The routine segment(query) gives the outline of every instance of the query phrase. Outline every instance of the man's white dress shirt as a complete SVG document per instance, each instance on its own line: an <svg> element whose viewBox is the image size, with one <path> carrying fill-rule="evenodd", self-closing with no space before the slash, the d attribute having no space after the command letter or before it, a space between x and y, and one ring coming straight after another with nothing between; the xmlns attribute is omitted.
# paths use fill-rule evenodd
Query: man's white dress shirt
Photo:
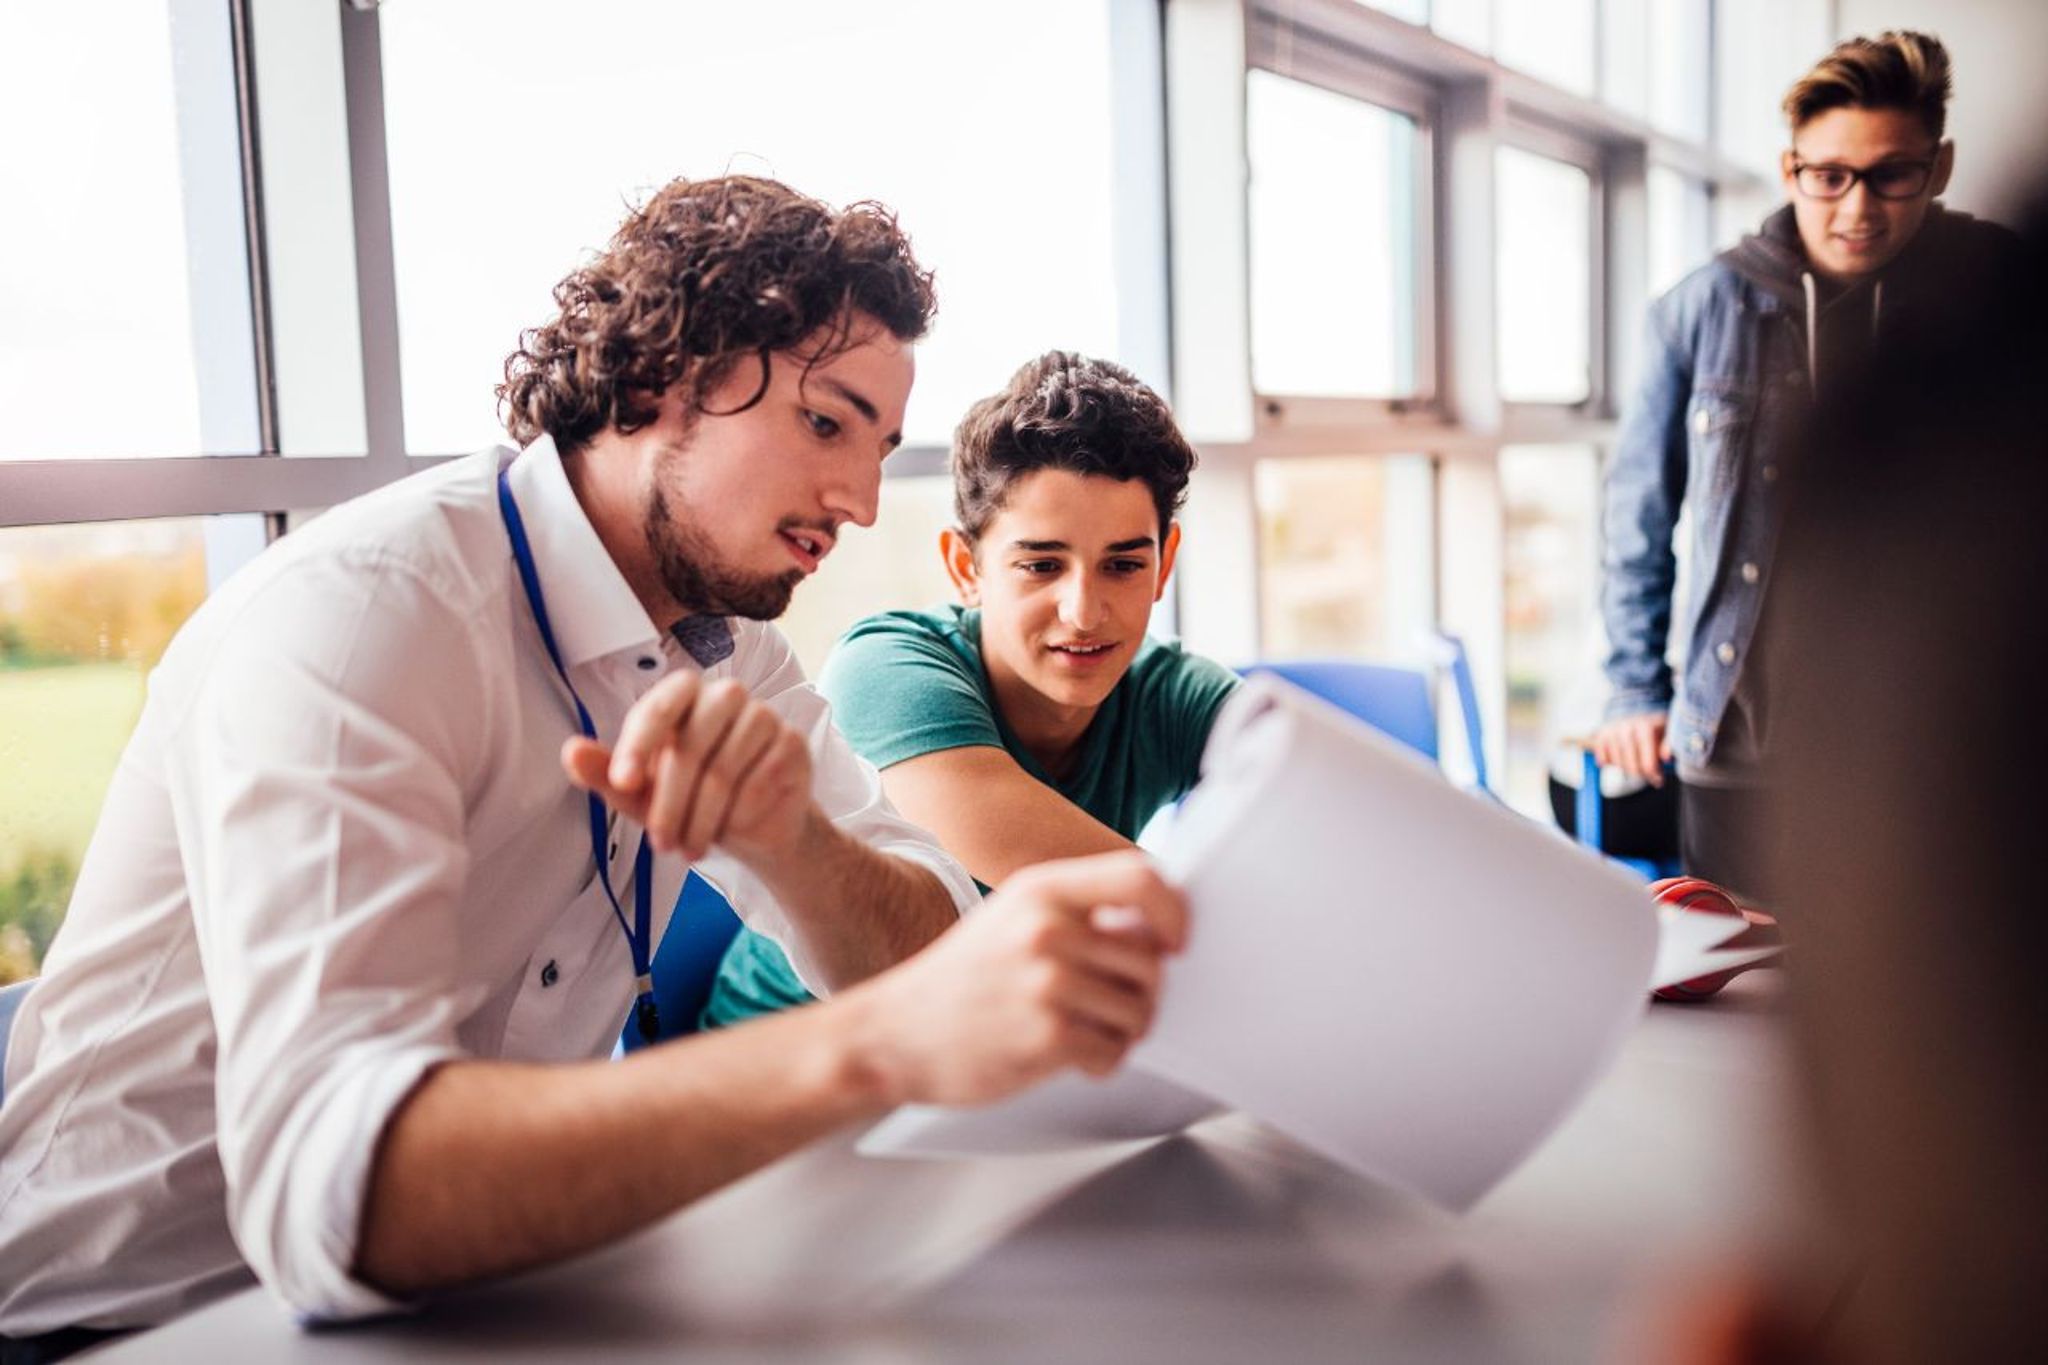
<svg viewBox="0 0 2048 1365"><path fill-rule="evenodd" d="M672 670L699 666L651 622L578 506L553 444L543 437L518 457L497 449L446 464L334 509L269 549L200 607L151 676L147 704L112 782L62 930L12 1032L0 1118L0 1334L159 1322L259 1276L299 1312L333 1319L394 1306L350 1276L373 1149L388 1118L430 1068L457 1058L594 1059L609 1053L635 992L628 946L594 871L585 795L564 778L557 754L576 722L521 588L496 500L496 474L507 459L563 662L603 737L614 737L629 706ZM847 833L931 868L961 907L975 898L971 878L887 804L875 771L847 746L778 630L734 621L735 651L706 675L737 678L811 740L817 802ZM757 878L716 854L698 866L750 925L780 940L804 972L805 946ZM629 912L638 828L617 821L610 841L611 878ZM658 933L688 869L674 856L654 860Z"/></svg>

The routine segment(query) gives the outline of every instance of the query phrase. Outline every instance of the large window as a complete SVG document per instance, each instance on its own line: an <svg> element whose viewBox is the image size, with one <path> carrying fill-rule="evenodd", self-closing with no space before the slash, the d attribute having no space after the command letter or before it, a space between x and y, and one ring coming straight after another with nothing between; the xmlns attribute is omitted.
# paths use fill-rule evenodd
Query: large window
<svg viewBox="0 0 2048 1365"><path fill-rule="evenodd" d="M549 315L553 283L603 243L629 205L677 175L771 173L836 204L872 196L896 208L938 280L941 304L876 530L850 533L783 623L811 668L859 615L947 599L935 543L950 497L935 454L961 412L1035 352L1057 345L1121 359L1171 394L1204 457L1189 504L1180 619L1191 647L1235 661L1262 653L1406 657L1430 625L1465 636L1511 788L1526 796L1536 752L1579 713L1595 547L1593 452L1612 442L1624 360L1646 302L1775 202L1782 90L1833 38L1824 0L1390 0L1159 5L1153 0L770 0L726 7L647 0L112 0L99 6L17 4L0 11L0 117L21 134L0 145L0 174L14 192L0 226L0 675L0 881L40 907L68 877L161 633L293 508L317 512L443 455L501 439L492 392L520 332Z"/></svg>
<svg viewBox="0 0 2048 1365"><path fill-rule="evenodd" d="M1261 653L1262 657L1360 656L1382 659L1416 659L1435 619L1432 466L1425 455L1261 460L1256 470L1261 582Z"/></svg>
<svg viewBox="0 0 2048 1365"><path fill-rule="evenodd" d="M1593 183L1586 169L1515 147L1502 147L1497 154L1497 255L1499 384L1502 396L1509 401L1572 404L1591 397L1593 364Z"/></svg>
<svg viewBox="0 0 2048 1365"><path fill-rule="evenodd" d="M1402 114L1265 71L1253 70L1247 84L1252 373L1254 389L1271 394L1393 398L1417 392L1416 183L1417 124Z"/></svg>
<svg viewBox="0 0 2048 1365"><path fill-rule="evenodd" d="M1122 352L1117 242L1117 157L1108 0L1045 0L995 5L916 0L880 5L828 0L773 0L732 6L651 4L632 0L436 0L382 7L384 85L408 448L417 453L449 453L501 439L491 394L519 332L549 316L551 286L607 238L628 206L676 176L763 173L835 204L875 198L895 209L939 282L941 316L920 360L905 436L913 443L941 443L969 401L997 389L1022 360L1053 346L1118 358Z"/></svg>
<svg viewBox="0 0 2048 1365"><path fill-rule="evenodd" d="M232 69L225 64L227 5L130 2L114 6L25 4L0 6L0 52L9 56L0 85L0 179L10 190L0 229L0 459L132 458L254 452L258 439Z"/></svg>
<svg viewBox="0 0 2048 1365"><path fill-rule="evenodd" d="M1601 636L1597 613L1599 466L1597 451L1587 446L1509 446L1500 453L1500 470L1505 514L1506 758L1502 795L1524 812L1547 820L1546 777L1564 739L1586 737L1597 724L1602 710Z"/></svg>
<svg viewBox="0 0 2048 1365"><path fill-rule="evenodd" d="M1502 62L1574 93L1593 94L1596 65L1596 0L1551 0L1547 3L1532 3L1528 0L1500 0L1494 7L1494 52Z"/></svg>
<svg viewBox="0 0 2048 1365"><path fill-rule="evenodd" d="M1712 205L1705 185L1665 166L1652 166L1647 175L1648 221L1648 289L1653 296L1662 293L1707 259Z"/></svg>
<svg viewBox="0 0 2048 1365"><path fill-rule="evenodd" d="M780 624L810 676L816 677L837 639L858 620L876 611L895 608L924 609L955 600L938 549L939 532L952 523L952 480L940 474L884 479L877 523L872 528L845 527L825 567L800 586Z"/></svg>
<svg viewBox="0 0 2048 1365"><path fill-rule="evenodd" d="M105 790L143 702L146 674L214 580L251 556L263 543L259 518L220 518L0 529L0 979L31 973L62 915Z"/></svg>

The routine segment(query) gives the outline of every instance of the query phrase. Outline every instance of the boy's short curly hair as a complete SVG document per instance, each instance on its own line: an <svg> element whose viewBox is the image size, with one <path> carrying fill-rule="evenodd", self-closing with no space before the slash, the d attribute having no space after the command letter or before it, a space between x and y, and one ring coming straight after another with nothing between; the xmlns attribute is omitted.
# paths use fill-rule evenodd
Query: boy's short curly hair
<svg viewBox="0 0 2048 1365"><path fill-rule="evenodd" d="M1064 351L1050 351L1019 368L1002 391L974 404L956 429L950 457L957 524L970 541L977 541L1017 480L1046 467L1145 483L1157 508L1162 538L1183 503L1196 458L1163 398L1129 371L1113 363Z"/></svg>
<svg viewBox="0 0 2048 1365"><path fill-rule="evenodd" d="M556 318L522 333L497 392L504 427L522 447L545 432L571 452L610 427L628 433L654 421L662 394L680 381L689 409L701 412L704 395L749 356L761 362L761 386L736 411L752 406L766 390L770 354L789 349L823 328L837 327L811 365L851 345L855 314L871 315L900 340L915 341L928 330L935 306L931 273L920 266L890 210L868 201L837 210L770 179L734 176L668 184L627 217L604 252L555 286Z"/></svg>

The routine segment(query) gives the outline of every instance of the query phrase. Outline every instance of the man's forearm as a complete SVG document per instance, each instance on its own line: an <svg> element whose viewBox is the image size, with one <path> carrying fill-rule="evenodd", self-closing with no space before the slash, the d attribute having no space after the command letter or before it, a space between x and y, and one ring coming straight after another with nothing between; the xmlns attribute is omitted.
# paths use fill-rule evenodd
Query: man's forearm
<svg viewBox="0 0 2048 1365"><path fill-rule="evenodd" d="M623 1061L556 1066L476 1061L447 1064L424 1080L389 1121L374 1162L357 1251L355 1274L380 1291L400 1298L546 1264L613 1241L847 1123L884 1112L897 1098L872 1060L868 1002L852 998L636 1054Z"/></svg>
<svg viewBox="0 0 2048 1365"><path fill-rule="evenodd" d="M789 915L826 987L838 990L889 968L931 942L958 919L958 909L935 873L909 860L883 853L855 839L819 815L811 821L798 852L754 869Z"/></svg>

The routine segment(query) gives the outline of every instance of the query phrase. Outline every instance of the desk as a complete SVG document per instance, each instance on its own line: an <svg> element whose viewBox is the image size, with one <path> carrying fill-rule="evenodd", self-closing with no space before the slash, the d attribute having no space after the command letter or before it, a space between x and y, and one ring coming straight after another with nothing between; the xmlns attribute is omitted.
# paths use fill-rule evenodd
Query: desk
<svg viewBox="0 0 2048 1365"><path fill-rule="evenodd" d="M727 1362L1204 1361L1280 1365L1327 1360L1586 1362L1602 1354L1617 1315L1650 1284L1713 1253L1749 1246L1785 1219L1794 1202L1774 1142L1782 1127L1775 981L1751 975L1710 1006L1654 1006L1613 1070L1543 1149L1462 1220L1357 1177L1241 1116L1225 1116L1168 1141L1061 1156L950 1162L871 1161L854 1154L850 1135L793 1156L621 1244L569 1263L457 1296L414 1318L301 1333L263 1290L251 1290L91 1356L95 1362L182 1360L317 1362L678 1359Z"/></svg>

